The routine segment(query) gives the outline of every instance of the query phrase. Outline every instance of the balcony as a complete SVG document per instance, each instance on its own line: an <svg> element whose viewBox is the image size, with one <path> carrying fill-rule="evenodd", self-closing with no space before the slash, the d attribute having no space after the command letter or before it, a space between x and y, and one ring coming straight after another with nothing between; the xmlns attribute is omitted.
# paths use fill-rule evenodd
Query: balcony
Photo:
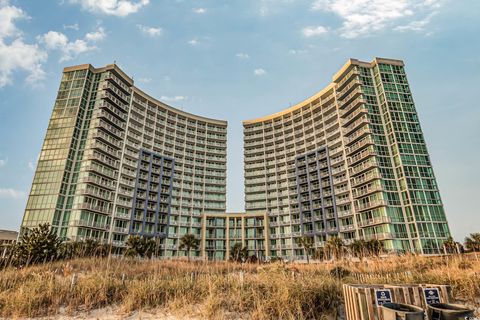
<svg viewBox="0 0 480 320"><path fill-rule="evenodd" d="M362 96L358 97L354 100L348 104L344 106L344 109L341 109L340 112L341 116L344 117L354 110L360 106L363 106L366 102L366 101Z"/></svg>
<svg viewBox="0 0 480 320"><path fill-rule="evenodd" d="M69 226L74 227L85 227L98 229L106 231L109 229L109 225L108 225L105 223L91 221L83 220L74 220L69 223Z"/></svg>
<svg viewBox="0 0 480 320"><path fill-rule="evenodd" d="M351 123L355 120L360 116L366 114L368 114L368 110L366 108L362 107L360 107L355 110L347 115L343 120L342 122L343 126L346 126ZM362 101L363 103L363 98Z"/></svg>
<svg viewBox="0 0 480 320"><path fill-rule="evenodd" d="M359 75L359 71L358 71L357 67L354 66L337 84L337 90L343 90L343 87L351 81L357 78L356 76Z"/></svg>
<svg viewBox="0 0 480 320"><path fill-rule="evenodd" d="M108 112L104 109L97 109L94 114L95 114L96 117L105 119L106 120L113 125L114 125L120 129L123 129L123 131L126 127L126 122L118 119L118 118L114 116L109 112Z"/></svg>
<svg viewBox="0 0 480 320"><path fill-rule="evenodd" d="M383 191L383 187L380 185L371 185L373 186L358 188L353 190L353 197L356 198L362 197L372 193L377 192Z"/></svg>
<svg viewBox="0 0 480 320"><path fill-rule="evenodd" d="M85 210L89 210L97 212L104 214L110 214L112 213L112 209L104 206L97 206L90 203L80 203L82 204L78 204L74 209Z"/></svg>
<svg viewBox="0 0 480 320"><path fill-rule="evenodd" d="M381 240L389 240L393 239L393 234L391 233L379 233L381 234L366 235L362 238L367 241L374 239Z"/></svg>
<svg viewBox="0 0 480 320"><path fill-rule="evenodd" d="M87 146L87 148L96 149L101 151L108 155L118 158L119 158L120 153L119 150L116 149L98 140L92 140L95 142L90 142Z"/></svg>
<svg viewBox="0 0 480 320"><path fill-rule="evenodd" d="M367 137L361 140L346 148L346 151L347 155L353 154L363 147L374 144L374 142L371 137L372 136L367 136Z"/></svg>
<svg viewBox="0 0 480 320"><path fill-rule="evenodd" d="M378 164L375 159L369 159L369 161L364 162L358 165L351 168L350 169L350 175L353 176L361 173L370 169L374 167L378 167Z"/></svg>
<svg viewBox="0 0 480 320"><path fill-rule="evenodd" d="M99 175L105 176L105 177L116 180L118 176L118 171L103 167L95 163L90 164L83 167L82 168L83 171L91 171Z"/></svg>
<svg viewBox="0 0 480 320"><path fill-rule="evenodd" d="M107 99L112 103L120 108L125 111L127 111L127 104L126 104L121 100L111 93L107 91L103 90L98 95L100 98Z"/></svg>
<svg viewBox="0 0 480 320"><path fill-rule="evenodd" d="M338 138L328 141L328 146L331 148L333 148L337 146L337 144L338 144L342 142L342 139L341 138Z"/></svg>
<svg viewBox="0 0 480 320"><path fill-rule="evenodd" d="M363 94L362 88L361 87L357 87L357 88L348 94L344 99L340 100L339 101L340 108L343 109L348 108L351 104L355 104L357 103L356 101L363 98L357 96Z"/></svg>
<svg viewBox="0 0 480 320"><path fill-rule="evenodd" d="M106 100L102 100L104 101L98 106L101 108L103 108L107 109L121 119L125 121L127 120L127 114L123 112L124 111L118 108L114 105L110 103Z"/></svg>
<svg viewBox="0 0 480 320"><path fill-rule="evenodd" d="M113 72L109 71L105 73L105 79L108 79L112 81L116 84L115 85L119 87L126 93L130 95L131 91L129 87L118 77L113 73Z"/></svg>
<svg viewBox="0 0 480 320"><path fill-rule="evenodd" d="M120 90L110 82L104 82L101 89L108 90L116 96L117 98L122 100L125 104L129 102L129 96L127 96L124 92Z"/></svg>
<svg viewBox="0 0 480 320"><path fill-rule="evenodd" d="M356 131L346 138L346 140L345 144L348 145L352 144L353 143L364 136L372 133L369 127L362 127L362 128Z"/></svg>
<svg viewBox="0 0 480 320"><path fill-rule="evenodd" d="M112 201L113 199L113 193L109 192L103 192L101 193L97 191L90 189L84 188L82 188L77 190L77 194L83 194L92 196L103 200Z"/></svg>
<svg viewBox="0 0 480 320"><path fill-rule="evenodd" d="M367 114L363 114L362 116L353 122L348 125L349 126L344 126L344 134L346 135L350 135L353 131L358 130L365 124L369 124L371 122L370 121Z"/></svg>
<svg viewBox="0 0 480 320"><path fill-rule="evenodd" d="M361 85L361 83L357 76L351 79L352 80L340 91L336 91L338 92L337 97L339 100L343 99L345 95L349 94L352 90L353 89L357 88L356 87ZM349 80L351 80L350 79L346 79Z"/></svg>
<svg viewBox="0 0 480 320"><path fill-rule="evenodd" d="M122 227L114 227L113 231L117 233L126 234L128 233L128 228Z"/></svg>
<svg viewBox="0 0 480 320"><path fill-rule="evenodd" d="M382 206L386 206L389 204L385 201L387 200L380 199L378 200L374 200L367 203L361 204L362 203L357 203L357 210L360 211L370 210L371 209Z"/></svg>
<svg viewBox="0 0 480 320"><path fill-rule="evenodd" d="M339 230L342 232L347 232L355 230L355 226L353 225L343 225L339 227Z"/></svg>
<svg viewBox="0 0 480 320"><path fill-rule="evenodd" d="M371 219L359 221L358 224L361 227L367 227L376 225L380 224L384 224L388 223L388 224L392 222L391 218L386 216L382 216L380 217L376 217Z"/></svg>
<svg viewBox="0 0 480 320"><path fill-rule="evenodd" d="M353 215L353 212L349 210L344 210L346 211L339 211L338 210L337 215L339 218L344 217L350 216Z"/></svg>
<svg viewBox="0 0 480 320"><path fill-rule="evenodd" d="M115 216L116 218L125 219L131 220L129 219L131 218L130 214L125 214L117 212L116 211ZM130 205L127 206L131 207L131 202ZM119 204L118 202L117 204Z"/></svg>
<svg viewBox="0 0 480 320"><path fill-rule="evenodd" d="M97 185L111 190L115 189L115 187L112 181L104 179L99 178L97 177L89 176L87 177L83 177L79 179L79 182L96 184Z"/></svg>
<svg viewBox="0 0 480 320"><path fill-rule="evenodd" d="M347 204L351 202L349 198L348 197L344 197L346 198L338 199L336 200L336 204L337 206Z"/></svg>

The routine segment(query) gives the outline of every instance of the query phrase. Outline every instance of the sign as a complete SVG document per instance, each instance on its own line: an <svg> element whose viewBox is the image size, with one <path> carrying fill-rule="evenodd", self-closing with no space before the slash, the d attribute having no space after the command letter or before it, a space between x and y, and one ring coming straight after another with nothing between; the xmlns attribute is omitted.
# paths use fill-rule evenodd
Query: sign
<svg viewBox="0 0 480 320"><path fill-rule="evenodd" d="M423 289L425 300L427 305L435 304L436 303L440 303L440 293L438 288L425 288Z"/></svg>
<svg viewBox="0 0 480 320"><path fill-rule="evenodd" d="M377 306L381 306L386 303L391 303L392 301L392 297L391 290L389 289L378 289L376 290L375 291L375 297Z"/></svg>

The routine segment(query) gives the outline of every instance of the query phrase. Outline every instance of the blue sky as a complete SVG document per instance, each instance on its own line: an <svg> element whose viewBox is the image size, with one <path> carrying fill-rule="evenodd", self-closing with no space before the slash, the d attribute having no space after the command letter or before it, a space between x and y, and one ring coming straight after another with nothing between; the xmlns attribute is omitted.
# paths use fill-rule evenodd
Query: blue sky
<svg viewBox="0 0 480 320"><path fill-rule="evenodd" d="M168 103L189 112L229 121L228 141L228 210L243 211L243 178L242 121L276 112L317 92L329 83L333 74L351 57L369 61L376 56L405 60L407 72L453 234L458 241L468 233L480 230L480 214L476 199L479 195L480 113L478 98L480 79L480 0L428 0L239 0L219 1L167 0L74 0L40 1L0 0L0 228L16 229L20 224L35 165L45 133L63 67L77 64L90 63L98 67L116 61L126 73L134 77L137 86Z"/></svg>

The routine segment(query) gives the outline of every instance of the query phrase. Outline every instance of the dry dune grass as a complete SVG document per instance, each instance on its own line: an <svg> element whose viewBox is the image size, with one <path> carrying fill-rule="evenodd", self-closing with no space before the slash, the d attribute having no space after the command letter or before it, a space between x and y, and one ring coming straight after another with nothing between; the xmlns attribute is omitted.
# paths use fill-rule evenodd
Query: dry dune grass
<svg viewBox="0 0 480 320"><path fill-rule="evenodd" d="M127 314L137 310L164 309L174 313L212 319L320 319L335 315L343 301L341 287L343 283L421 283L452 284L455 299L479 307L480 287L480 263L473 257L427 258L413 257L400 257L364 262L344 262L311 264L258 264L212 263L177 261L141 261L118 259L82 259L35 266L20 270L7 269L0 272L0 316L11 318L55 315L62 309L68 314L110 306L122 313ZM332 269L340 266L350 272L332 273Z"/></svg>

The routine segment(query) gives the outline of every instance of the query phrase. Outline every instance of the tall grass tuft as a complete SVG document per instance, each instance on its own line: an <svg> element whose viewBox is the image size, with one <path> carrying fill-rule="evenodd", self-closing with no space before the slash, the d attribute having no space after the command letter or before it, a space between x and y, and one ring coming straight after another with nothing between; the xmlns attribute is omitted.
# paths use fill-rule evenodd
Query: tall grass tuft
<svg viewBox="0 0 480 320"><path fill-rule="evenodd" d="M457 301L480 307L480 261L462 256L443 258L404 256L358 262L344 261L304 264L243 264L224 262L210 262L163 261L110 258L88 258L37 265L22 269L8 268L0 272L0 316L7 318L49 316L62 312L72 315L80 311L88 311L109 306L124 315L138 310L161 309L169 312L209 319L232 319L243 318L263 320L278 319L323 319L327 316L335 317L343 301L342 283L417 283L450 284Z"/></svg>

